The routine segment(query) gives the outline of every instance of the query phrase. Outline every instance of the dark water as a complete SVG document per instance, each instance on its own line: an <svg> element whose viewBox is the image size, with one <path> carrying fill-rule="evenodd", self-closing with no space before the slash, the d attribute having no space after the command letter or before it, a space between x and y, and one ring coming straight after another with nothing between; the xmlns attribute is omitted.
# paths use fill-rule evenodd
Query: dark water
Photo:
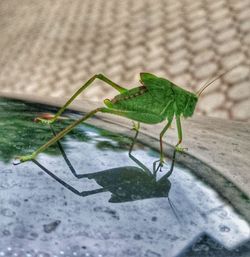
<svg viewBox="0 0 250 257"><path fill-rule="evenodd" d="M41 112L47 111L46 107L26 104L22 102L2 99L0 103L0 241L0 256L37 256L41 257L56 256L143 256L147 257L172 256L250 256L250 228L248 223L210 187L195 177L191 171L177 164L173 173L168 179L163 171L156 177L152 176L152 164L158 157L158 153L141 143L137 143L134 150L134 156L145 166L140 166L127 155L132 140L122 135L111 133L86 124L80 126L62 140L61 144L69 160L78 174L83 174L81 179L76 178L67 166L57 145L52 146L44 153L40 154L37 160L43 166L39 167L34 163L29 162L16 166L11 165L15 155L29 154L53 136L49 127L32 122L33 118ZM77 115L68 112L70 119L62 121L54 125L54 130L59 131L73 120ZM61 185L44 171L53 173L67 185ZM69 187L76 192L69 191Z"/></svg>

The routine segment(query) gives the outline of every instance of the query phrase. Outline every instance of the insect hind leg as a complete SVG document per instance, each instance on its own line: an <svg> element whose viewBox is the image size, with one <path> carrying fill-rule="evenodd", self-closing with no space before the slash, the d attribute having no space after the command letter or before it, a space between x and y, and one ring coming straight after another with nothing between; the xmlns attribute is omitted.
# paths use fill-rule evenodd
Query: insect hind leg
<svg viewBox="0 0 250 257"><path fill-rule="evenodd" d="M59 140L84 121L88 119L98 112L102 112L104 108L100 107L102 108L97 108L94 110L88 113L81 118L75 121L64 129L65 130L60 131L57 135L52 138L46 143L39 148L31 154L30 155L22 156L17 157L17 160L19 160L19 162L23 162L31 160L36 158L38 154L44 151L49 147L54 144Z"/></svg>
<svg viewBox="0 0 250 257"><path fill-rule="evenodd" d="M35 120L43 123L50 124L56 121L65 110L77 97L79 95L88 87L97 79L98 79L104 82L115 89L119 92L122 93L127 91L128 90L120 86L102 74L97 74L93 76L76 91L70 98L58 111L54 116L49 118L50 119L45 119L41 117L37 117Z"/></svg>

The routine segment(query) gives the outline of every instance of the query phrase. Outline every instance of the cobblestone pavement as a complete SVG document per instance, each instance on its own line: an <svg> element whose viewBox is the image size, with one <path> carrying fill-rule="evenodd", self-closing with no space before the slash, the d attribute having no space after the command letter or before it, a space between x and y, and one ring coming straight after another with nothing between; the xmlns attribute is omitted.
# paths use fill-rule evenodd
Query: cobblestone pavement
<svg viewBox="0 0 250 257"><path fill-rule="evenodd" d="M204 94L198 105L198 113L206 115L238 120L250 120L250 0L136 0L110 1L100 0L45 0L41 1L23 0L0 0L0 92L13 92L25 94L37 94L41 96L66 97L71 96L76 89L94 73L103 73L122 85L130 87L138 85L139 71L148 71L167 78L187 89L195 91L208 80L237 64L235 69L214 83ZM99 100L114 96L116 92L98 81L94 86L80 96L95 100Z"/></svg>

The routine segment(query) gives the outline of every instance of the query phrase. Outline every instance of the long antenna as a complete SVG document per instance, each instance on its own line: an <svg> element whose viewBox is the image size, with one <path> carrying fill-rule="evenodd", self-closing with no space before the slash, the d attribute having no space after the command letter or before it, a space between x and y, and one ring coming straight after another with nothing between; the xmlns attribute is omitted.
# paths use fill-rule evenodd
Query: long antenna
<svg viewBox="0 0 250 257"><path fill-rule="evenodd" d="M228 70L222 73L213 79L211 79L213 80L205 84L202 88L197 91L196 95L199 97L205 89L209 86L214 82L222 77L226 74L228 73L238 66L238 64L232 67Z"/></svg>

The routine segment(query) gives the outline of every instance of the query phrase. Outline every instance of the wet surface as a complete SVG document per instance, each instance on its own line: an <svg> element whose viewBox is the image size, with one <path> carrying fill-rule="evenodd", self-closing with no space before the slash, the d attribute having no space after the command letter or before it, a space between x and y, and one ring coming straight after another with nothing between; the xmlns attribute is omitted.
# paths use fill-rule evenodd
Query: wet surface
<svg viewBox="0 0 250 257"><path fill-rule="evenodd" d="M137 143L133 153L137 160L132 160L128 155L131 138L98 129L89 125L81 125L61 141L67 157L77 173L83 175L81 179L77 179L70 170L56 145L44 153L40 154L37 160L40 167L33 162L29 162L16 166L11 165L14 156L30 153L52 136L50 129L46 126L32 122L33 118L41 111L48 111L17 101L0 100L0 132L1 136L0 163L0 256L142 256L149 257L168 256L247 256L250 252L249 242L250 236L250 228L248 223L206 183L197 179L191 171L181 166L176 165L173 174L167 178L164 171L158 174L156 179L151 174L152 164L158 157L158 153L147 146ZM49 171L66 183L66 187L56 181L43 171ZM72 120L64 120L53 127L57 132ZM76 189L75 193L69 190L68 187ZM70 114L74 119L77 115ZM241 199L248 204L247 199ZM167 165L164 170L168 171ZM142 163L139 167L138 161Z"/></svg>

